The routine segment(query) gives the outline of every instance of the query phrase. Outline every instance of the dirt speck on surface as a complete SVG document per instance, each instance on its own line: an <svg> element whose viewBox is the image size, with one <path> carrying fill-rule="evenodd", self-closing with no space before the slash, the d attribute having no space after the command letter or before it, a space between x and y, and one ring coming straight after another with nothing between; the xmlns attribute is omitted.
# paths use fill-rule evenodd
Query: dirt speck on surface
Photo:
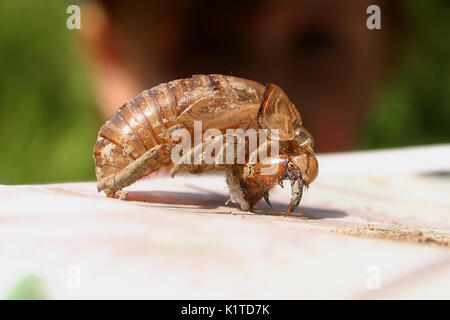
<svg viewBox="0 0 450 320"><path fill-rule="evenodd" d="M380 239L412 243L416 243L450 248L450 238L448 235L433 233L425 233L419 230L409 229L390 229L370 225L366 227L352 228L341 230L336 230L335 232L358 237L365 238Z"/></svg>

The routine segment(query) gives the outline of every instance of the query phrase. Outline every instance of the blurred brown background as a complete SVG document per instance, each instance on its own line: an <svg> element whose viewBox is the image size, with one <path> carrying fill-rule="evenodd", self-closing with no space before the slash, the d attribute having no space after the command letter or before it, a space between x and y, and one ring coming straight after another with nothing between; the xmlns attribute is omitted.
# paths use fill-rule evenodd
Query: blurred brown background
<svg viewBox="0 0 450 320"><path fill-rule="evenodd" d="M0 77L1 136L0 147L4 150L0 170L0 183L19 183L93 179L92 150L98 128L121 104L139 93L160 83L197 74L222 73L277 84L282 87L301 112L305 125L315 138L318 152L326 152L443 142L449 142L450 98L450 77L448 31L450 25L449 6L446 1L377 1L373 0L315 1L266 0L262 1L145 1L96 0L77 2L81 9L81 30L67 30L65 21L69 15L64 11L72 3L53 0L29 9L24 1L2 3L0 24L1 61L6 64ZM366 8L373 3L381 7L381 30L368 30Z"/></svg>
<svg viewBox="0 0 450 320"><path fill-rule="evenodd" d="M400 25L399 11L395 1L384 3L376 2L383 13L383 25L381 30L369 30L366 26L366 8L375 2L371 0L357 1L314 0L306 1L287 0L247 1L132 1L106 0L93 3L87 3L85 21L82 31L97 70L97 82L101 83L98 100L105 116L111 116L118 106L142 89L151 87L159 83L196 74L223 73L256 80L263 83L275 83L282 87L291 99L299 108L306 126L316 139L318 151L332 151L345 150L355 146L362 120L368 105L368 100L376 85L391 65L391 53ZM130 88L126 91L122 83L127 83Z"/></svg>

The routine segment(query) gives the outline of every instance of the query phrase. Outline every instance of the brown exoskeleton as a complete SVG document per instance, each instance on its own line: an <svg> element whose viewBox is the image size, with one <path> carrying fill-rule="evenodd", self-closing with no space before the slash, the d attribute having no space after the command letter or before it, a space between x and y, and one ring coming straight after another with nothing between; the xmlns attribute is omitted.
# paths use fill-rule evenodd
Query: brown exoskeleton
<svg viewBox="0 0 450 320"><path fill-rule="evenodd" d="M301 199L303 188L308 186L318 175L318 164L314 154L312 137L303 127L300 114L283 91L278 86L271 84L264 86L256 82L235 77L215 74L216 75L195 75L191 78L177 80L146 90L123 105L101 128L94 151L98 192L104 191L108 197L112 197L123 188L162 167L172 165L171 152L175 145L171 135L177 129L182 128L192 133L195 121L201 121L203 130L214 128L226 135L226 129L266 129L270 132L265 140L255 150L245 149L246 164L225 164L217 161L211 164L186 163L186 159L194 157L199 148L207 146L218 139L208 140L186 152L179 162L175 163L171 171L172 176L181 171L185 171L197 174L205 171L222 169L226 171L226 179L229 189L230 199L238 204L244 210L251 210L256 202L263 198L270 204L268 197L269 190L287 178L291 181L292 195L287 214L297 207ZM262 148L270 149L274 142L279 143L279 155L258 160L257 155ZM223 152L219 152L214 156L219 157L223 156ZM277 131L276 135L270 133Z"/></svg>

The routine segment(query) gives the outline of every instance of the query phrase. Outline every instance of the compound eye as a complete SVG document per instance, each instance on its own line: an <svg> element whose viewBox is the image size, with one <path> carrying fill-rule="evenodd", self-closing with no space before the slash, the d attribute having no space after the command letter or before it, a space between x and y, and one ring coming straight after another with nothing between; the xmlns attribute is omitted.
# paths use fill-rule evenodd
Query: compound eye
<svg viewBox="0 0 450 320"><path fill-rule="evenodd" d="M301 127L300 128L296 128L295 133L296 138L299 143L299 146L302 147L309 146L313 147L314 145L314 141L312 136L305 128Z"/></svg>

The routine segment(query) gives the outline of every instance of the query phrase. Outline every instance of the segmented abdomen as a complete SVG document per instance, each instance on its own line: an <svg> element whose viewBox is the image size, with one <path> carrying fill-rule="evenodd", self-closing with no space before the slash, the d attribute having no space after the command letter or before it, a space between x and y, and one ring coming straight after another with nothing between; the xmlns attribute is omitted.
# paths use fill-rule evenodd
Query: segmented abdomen
<svg viewBox="0 0 450 320"><path fill-rule="evenodd" d="M244 84L249 84L257 88L258 95L262 93L264 87L255 82L230 76L216 75L195 75L190 78L177 80L162 84L143 92L123 105L101 128L94 150L94 156L96 168L96 174L98 180L116 173L129 164L140 157L143 153L157 145L165 143L170 139L169 129L179 123L179 115L189 106L182 102L188 100L188 93L199 87L204 88L205 92L212 91L217 91L230 87L229 82Z"/></svg>

